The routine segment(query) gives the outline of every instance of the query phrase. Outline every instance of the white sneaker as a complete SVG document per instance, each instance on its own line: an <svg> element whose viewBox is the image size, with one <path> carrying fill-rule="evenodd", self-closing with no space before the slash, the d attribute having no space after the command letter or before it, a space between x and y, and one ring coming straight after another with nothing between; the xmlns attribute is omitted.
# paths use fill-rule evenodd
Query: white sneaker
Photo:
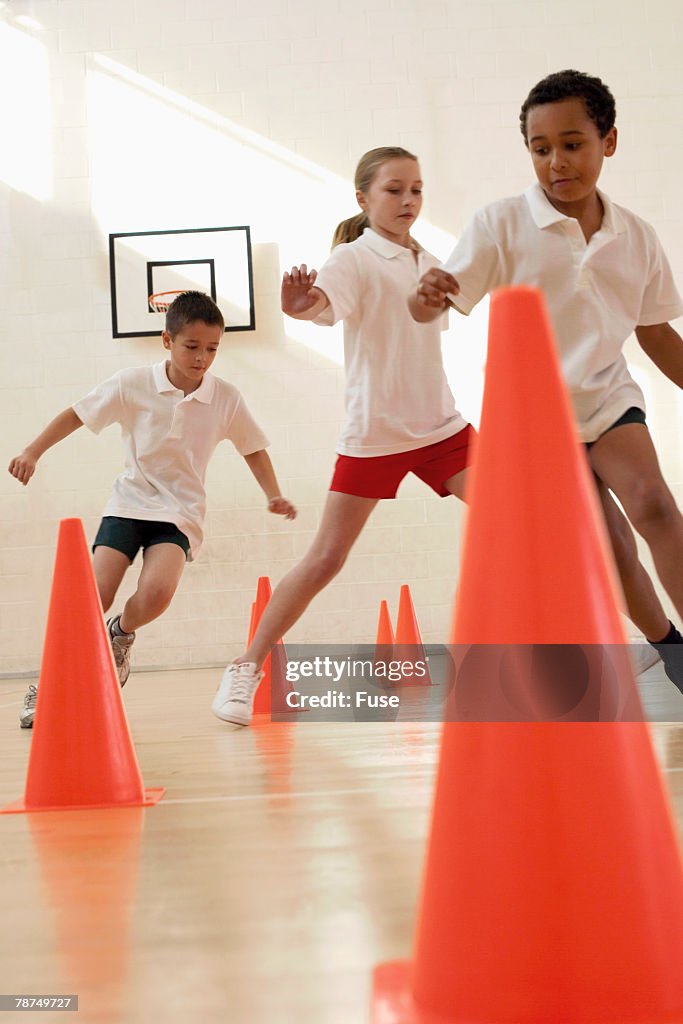
<svg viewBox="0 0 683 1024"><path fill-rule="evenodd" d="M260 681L264 673L258 670L256 664L251 661L228 665L224 673L220 684L211 706L212 711L216 716L224 721L244 726L249 725L252 717L254 697Z"/></svg>
<svg viewBox="0 0 683 1024"><path fill-rule="evenodd" d="M32 728L33 726L37 695L37 686L33 684L29 684L27 691L24 698L24 704L20 716L20 727L24 729Z"/></svg>

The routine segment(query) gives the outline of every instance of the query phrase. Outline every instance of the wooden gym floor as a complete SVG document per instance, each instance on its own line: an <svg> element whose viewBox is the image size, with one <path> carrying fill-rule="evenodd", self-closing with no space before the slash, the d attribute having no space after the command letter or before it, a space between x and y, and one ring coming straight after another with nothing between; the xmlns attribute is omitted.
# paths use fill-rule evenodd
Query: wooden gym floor
<svg viewBox="0 0 683 1024"><path fill-rule="evenodd" d="M168 787L163 801L149 809L37 813L0 817L2 927L0 942L0 994L79 994L79 1013L1 1013L0 1024L79 1021L83 1024L200 1024L364 1024L368 1019L371 968L380 961L409 956L440 728L436 723L262 723L245 730L223 724L211 715L209 705L220 675L218 669L134 674L125 690L125 701L145 785ZM0 682L0 728L4 753L0 770L0 807L22 796L31 734L17 727L26 680ZM663 767L679 825L683 824L683 723L652 724L653 741ZM683 703L657 666L640 679L643 702L650 717L683 719Z"/></svg>

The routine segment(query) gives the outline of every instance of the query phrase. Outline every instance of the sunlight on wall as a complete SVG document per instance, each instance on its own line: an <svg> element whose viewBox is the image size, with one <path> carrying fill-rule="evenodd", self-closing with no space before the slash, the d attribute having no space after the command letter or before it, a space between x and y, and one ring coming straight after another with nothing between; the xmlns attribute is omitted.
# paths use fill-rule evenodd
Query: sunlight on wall
<svg viewBox="0 0 683 1024"><path fill-rule="evenodd" d="M32 30L42 31L42 25L37 20L30 16L26 15L20 15L15 18L15 23L23 27Z"/></svg>
<svg viewBox="0 0 683 1024"><path fill-rule="evenodd" d="M14 189L25 193L39 200L51 199L53 190L53 160L48 55L46 48L39 40L6 24L0 24L0 91L4 98L0 111L0 135L2 142L0 149L0 180Z"/></svg>
<svg viewBox="0 0 683 1024"><path fill-rule="evenodd" d="M665 477L670 485L679 482L683 475L683 448L678 439L683 435L680 430L677 434L671 432L672 416L683 426L683 396L680 390L668 381L664 380L656 365L648 360L644 362L644 357L633 342L631 353L627 347L625 354L627 358L629 371L643 393L648 426L654 437L666 437L669 433L669 442L661 448L657 442L658 455Z"/></svg>
<svg viewBox="0 0 683 1024"><path fill-rule="evenodd" d="M326 257L335 224L356 211L353 183L103 55L94 55L89 69L87 89L89 112L93 211L104 233L111 232L250 224L253 242L277 242L282 269L304 262L318 267ZM482 317L479 310L470 319L451 314L452 327L444 346L447 372L461 378L466 365L469 380L475 379L482 362ZM287 335L339 365L344 361L341 328L326 329L287 318ZM419 222L415 234L435 255L445 258L455 243L453 236L426 222ZM477 415L481 397L468 386L472 416Z"/></svg>
<svg viewBox="0 0 683 1024"><path fill-rule="evenodd" d="M347 212L349 184L269 141L109 59L97 55L88 74L88 97L93 177L93 211L104 228L115 230L161 229L250 223L253 236L262 241L277 239L279 245L290 243L290 251L282 254L285 265L296 258L295 251L320 248L319 225Z"/></svg>

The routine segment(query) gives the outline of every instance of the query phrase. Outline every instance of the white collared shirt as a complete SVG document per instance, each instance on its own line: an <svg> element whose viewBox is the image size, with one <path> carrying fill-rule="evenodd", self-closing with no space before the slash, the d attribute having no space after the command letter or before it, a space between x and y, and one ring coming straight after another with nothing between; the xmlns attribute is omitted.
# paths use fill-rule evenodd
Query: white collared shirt
<svg viewBox="0 0 683 1024"><path fill-rule="evenodd" d="M250 414L238 390L231 384L207 372L196 390L186 396L168 380L165 361L152 366L120 370L74 404L73 409L85 425L96 434L113 422L121 425L124 448L124 471L117 479L103 515L174 523L190 540L190 558L195 558L202 544L206 504L204 480L207 464L220 440L229 439L242 456L264 449L269 442Z"/></svg>
<svg viewBox="0 0 683 1024"><path fill-rule="evenodd" d="M378 456L413 450L442 440L465 428L466 422L457 410L444 371L441 352L440 323L417 324L407 308L407 293L415 288L421 274L439 262L423 249L416 254L368 229L354 242L340 244L334 249L317 276L316 286L324 292L330 303L314 322L329 326L343 319L346 375L346 420L337 447L337 453L359 457Z"/></svg>
<svg viewBox="0 0 683 1024"><path fill-rule="evenodd" d="M669 265L653 228L630 211L611 202L605 194L599 193L604 209L602 225L587 244L578 222L554 209L537 181L521 195L494 202L476 213L444 266L459 282L461 291L456 300L457 308L466 315L490 290L507 285L531 285L543 290L554 330L563 371L583 441L594 441L632 405L645 410L643 394L630 375L621 349L635 327L664 323L683 315L683 304L675 286Z"/></svg>

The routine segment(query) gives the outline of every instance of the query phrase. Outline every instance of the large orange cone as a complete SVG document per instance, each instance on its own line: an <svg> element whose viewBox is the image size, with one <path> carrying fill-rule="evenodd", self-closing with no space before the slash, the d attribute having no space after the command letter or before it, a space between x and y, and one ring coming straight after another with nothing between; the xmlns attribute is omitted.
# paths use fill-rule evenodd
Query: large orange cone
<svg viewBox="0 0 683 1024"><path fill-rule="evenodd" d="M267 657L263 665L264 675L255 694L253 710L255 714L271 714L271 711L286 712L291 710L286 703L287 693L293 692L291 685L286 678L287 657L283 641L279 639ZM264 611L272 595L272 587L268 577L258 577L256 599L252 607L249 642L252 640Z"/></svg>
<svg viewBox="0 0 683 1024"><path fill-rule="evenodd" d="M164 789L145 790L130 733L82 524L79 519L64 519L60 526L24 799L4 808L4 812L146 805L159 801Z"/></svg>
<svg viewBox="0 0 683 1024"><path fill-rule="evenodd" d="M683 1019L683 876L674 825L645 724L639 720L630 663L617 657L624 642L602 530L584 460L576 438L540 294L531 289L505 289L492 297L487 378L454 626L454 644L614 645L621 694L610 693L603 714L632 721L449 722L444 729L413 960L382 965L376 972L372 1024L679 1024Z"/></svg>
<svg viewBox="0 0 683 1024"><path fill-rule="evenodd" d="M431 685L431 679L428 668L428 663L423 644L422 638L413 603L409 585L405 584L400 587L400 592L395 641L395 655L398 660L414 664L419 663L425 667L425 672L418 677L412 672L404 678L404 682L415 684L416 680L422 685Z"/></svg>

